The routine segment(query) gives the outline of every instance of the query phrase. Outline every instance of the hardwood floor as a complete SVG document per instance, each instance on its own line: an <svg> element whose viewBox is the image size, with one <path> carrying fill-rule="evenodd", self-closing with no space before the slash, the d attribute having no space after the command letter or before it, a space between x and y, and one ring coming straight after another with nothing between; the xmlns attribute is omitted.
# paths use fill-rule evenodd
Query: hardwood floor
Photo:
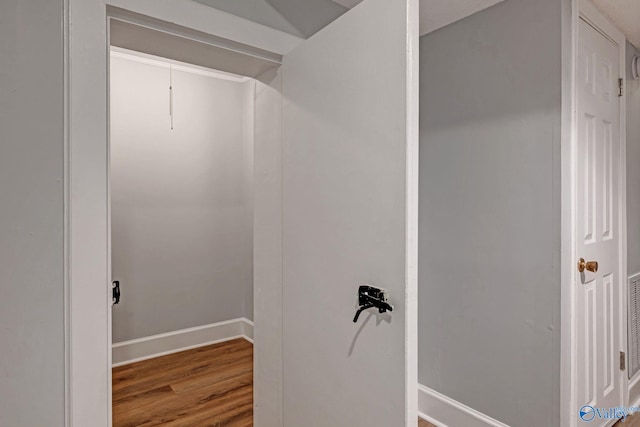
<svg viewBox="0 0 640 427"><path fill-rule="evenodd" d="M248 427L253 425L253 345L244 339L234 340L130 364L113 369L113 427L156 426L160 425L178 427L194 426L201 427ZM419 427L436 427L424 420L419 420Z"/></svg>
<svg viewBox="0 0 640 427"><path fill-rule="evenodd" d="M225 426L242 427L253 425L253 345L242 338L231 341L199 348L127 365L113 369L113 427L151 426L200 426L221 427Z"/></svg>
<svg viewBox="0 0 640 427"><path fill-rule="evenodd" d="M627 418L624 422L620 421L616 423L614 427L640 427L640 414L634 414L634 415L627 417Z"/></svg>

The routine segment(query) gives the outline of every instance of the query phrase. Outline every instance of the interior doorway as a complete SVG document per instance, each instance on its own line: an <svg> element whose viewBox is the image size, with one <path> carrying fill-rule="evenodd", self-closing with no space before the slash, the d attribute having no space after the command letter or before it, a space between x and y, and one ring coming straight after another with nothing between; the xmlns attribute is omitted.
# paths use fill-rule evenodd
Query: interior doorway
<svg viewBox="0 0 640 427"><path fill-rule="evenodd" d="M621 148L619 96L613 91L621 71L619 64L619 47L597 28L581 17L578 30L577 93L577 128L578 132L577 163L577 205L583 207L576 212L576 253L579 258L576 288L576 306L578 346L577 370L585 374L578 376L579 403L595 407L615 407L623 404L623 376L620 365L620 353L623 349L623 315L624 275L621 268L621 245L620 202L622 198L620 182Z"/></svg>
<svg viewBox="0 0 640 427"><path fill-rule="evenodd" d="M109 162L109 283L120 282L121 302L108 310L109 383L127 379L130 362L138 363L143 376L146 364L181 356L177 351L203 350L214 354L229 343L240 343L239 360L231 360L245 365L236 386L253 409L255 418L277 418L281 405L279 353L274 350L282 347L281 280L276 266L282 263L277 244L280 232L280 167L281 55L126 10L108 7L109 76L111 104ZM109 387L109 423L119 421L112 416L118 405L113 398L122 387ZM207 381L208 386L226 386L224 381ZM136 265L151 270L142 275ZM185 357L180 369L190 369ZM127 400L126 393L115 398Z"/></svg>
<svg viewBox="0 0 640 427"><path fill-rule="evenodd" d="M626 191L626 144L624 82L626 66L625 61L626 37L589 1L579 0L574 21L574 65L572 163L572 187L571 192L572 262L565 265L572 270L570 284L572 327L571 357L572 373L571 390L573 402L568 412L574 414L569 424L574 425L586 421L603 426L612 425L614 421L597 415L598 408L625 407L629 405L627 366L627 256Z"/></svg>
<svg viewBox="0 0 640 427"><path fill-rule="evenodd" d="M417 1L390 3L383 0L367 0L306 41L287 46L289 38L189 1L175 5L123 1L105 9L113 21L115 15L129 17L138 27L171 36L176 34L214 49L213 57L225 59L218 70L256 77L255 103L254 288L255 397L254 416L274 425L302 425L313 419L319 425L413 425L417 420L415 336L417 309L416 295L417 155ZM73 23L71 54L80 59L72 64L70 162L73 166L70 188L72 231L72 286L72 385L74 423L110 425L111 360L104 361L111 344L111 306L111 266L107 266L107 177L107 98L94 88L108 88L107 39L103 34L80 41L93 30ZM380 316L371 310L359 325L352 321L359 305L358 291L366 284L385 287L393 313ZM93 324L75 328L86 313L105 327L88 341L98 343L94 358L79 351L86 346L87 331L97 330ZM96 135L86 140L77 136L85 115L95 116ZM88 238L79 236L84 217L88 228L104 233L102 239L85 248ZM71 13L103 18L104 8L89 9L75 3ZM94 394L81 393L92 378L81 374L100 370L102 376L94 381ZM80 286L84 272L96 280L100 292ZM170 40L160 46L180 55L186 52ZM80 253L96 263L89 265L76 262ZM100 108L80 109L81 99ZM375 411L379 401L386 401L385 411ZM137 36L134 41L147 45L147 36ZM386 342L385 352L371 351ZM82 73L91 64L97 73ZM99 18L93 22L97 27L108 21ZM377 73L369 73L373 63L377 63ZM308 370L310 355L316 370ZM378 25L382 18L388 23L382 28ZM175 60L171 55L150 53ZM379 62L380 56L394 59ZM228 68L239 66L244 73ZM198 53L196 59L211 56Z"/></svg>
<svg viewBox="0 0 640 427"><path fill-rule="evenodd" d="M253 153L255 80L246 77L112 47L110 58L110 170L111 266L115 295L113 310L113 426L138 425L143 423L192 422L201 418L227 425L252 424L253 403Z"/></svg>

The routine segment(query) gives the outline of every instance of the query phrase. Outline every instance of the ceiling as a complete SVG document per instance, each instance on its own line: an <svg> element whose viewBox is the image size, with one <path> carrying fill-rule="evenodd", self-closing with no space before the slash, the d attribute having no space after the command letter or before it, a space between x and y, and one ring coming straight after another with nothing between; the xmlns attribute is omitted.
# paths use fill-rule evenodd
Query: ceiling
<svg viewBox="0 0 640 427"><path fill-rule="evenodd" d="M207 5L231 14L304 38L308 38L346 12L347 8L331 0L193 0L199 3Z"/></svg>
<svg viewBox="0 0 640 427"><path fill-rule="evenodd" d="M640 48L640 0L593 0L594 4L606 15L607 15L626 36L631 43Z"/></svg>
<svg viewBox="0 0 640 427"><path fill-rule="evenodd" d="M436 30L473 14L496 4L504 0L420 0L420 36ZM362 0L332 0L346 7L351 8L357 4Z"/></svg>
<svg viewBox="0 0 640 427"><path fill-rule="evenodd" d="M502 0L420 0L420 34L423 35L436 30L473 14L501 2Z"/></svg>
<svg viewBox="0 0 640 427"><path fill-rule="evenodd" d="M358 4L362 0L210 0L193 0L215 8L306 39L327 25L351 8ZM420 0L420 34L423 35L466 17L491 6L504 0ZM636 2L639 0L628 0L628 2ZM609 0L614 3L621 0Z"/></svg>

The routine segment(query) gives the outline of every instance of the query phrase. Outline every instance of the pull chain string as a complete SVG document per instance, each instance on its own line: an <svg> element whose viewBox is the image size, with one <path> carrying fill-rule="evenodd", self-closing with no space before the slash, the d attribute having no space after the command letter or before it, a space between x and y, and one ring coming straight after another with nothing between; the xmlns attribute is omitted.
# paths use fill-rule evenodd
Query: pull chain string
<svg viewBox="0 0 640 427"><path fill-rule="evenodd" d="M169 96L169 105L170 123L170 127L172 131L174 128L173 107L173 97L172 76L172 64L168 64L170 65L170 75Z"/></svg>

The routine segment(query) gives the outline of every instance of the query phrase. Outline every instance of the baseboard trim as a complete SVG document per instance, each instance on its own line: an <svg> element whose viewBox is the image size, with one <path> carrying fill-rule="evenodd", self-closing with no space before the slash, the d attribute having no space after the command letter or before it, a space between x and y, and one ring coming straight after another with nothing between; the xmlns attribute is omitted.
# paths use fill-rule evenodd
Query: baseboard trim
<svg viewBox="0 0 640 427"><path fill-rule="evenodd" d="M239 318L202 326L185 329L127 341L112 344L112 366L116 367L156 357L239 338L243 338L253 343L253 322L245 318Z"/></svg>
<svg viewBox="0 0 640 427"><path fill-rule="evenodd" d="M460 426L471 427L510 427L505 424L427 387L419 384L418 387L418 400L419 416L438 427L456 427Z"/></svg>

